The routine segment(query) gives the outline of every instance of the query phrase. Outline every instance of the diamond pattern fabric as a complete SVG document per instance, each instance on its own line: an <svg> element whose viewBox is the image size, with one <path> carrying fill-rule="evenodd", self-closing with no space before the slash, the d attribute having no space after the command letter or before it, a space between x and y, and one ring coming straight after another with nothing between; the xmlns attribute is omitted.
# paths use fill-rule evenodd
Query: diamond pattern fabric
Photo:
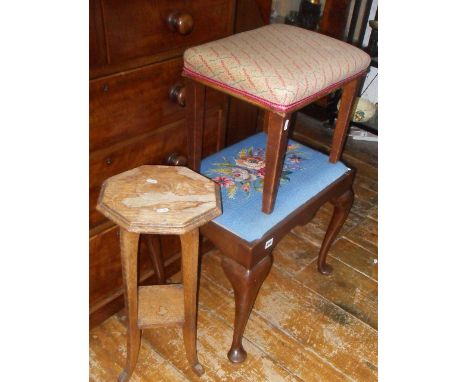
<svg viewBox="0 0 468 382"><path fill-rule="evenodd" d="M184 75L195 78L200 78L236 93L242 98L251 99L278 111L285 112L309 99L313 100L346 82L363 74L368 68L370 61L369 55L360 49L339 40L318 33L293 26L281 24L273 24L250 31L237 34L186 50L184 54Z"/></svg>

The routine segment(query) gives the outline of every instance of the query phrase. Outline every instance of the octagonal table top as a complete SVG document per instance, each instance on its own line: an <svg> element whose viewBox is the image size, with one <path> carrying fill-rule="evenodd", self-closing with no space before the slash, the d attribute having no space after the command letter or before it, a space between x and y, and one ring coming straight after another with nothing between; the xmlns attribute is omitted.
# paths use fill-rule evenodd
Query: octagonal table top
<svg viewBox="0 0 468 382"><path fill-rule="evenodd" d="M131 232L162 234L182 234L202 225L222 214L219 192L219 186L211 180L185 167L152 165L144 165L111 177L103 183L96 208L108 218L120 226Z"/></svg>

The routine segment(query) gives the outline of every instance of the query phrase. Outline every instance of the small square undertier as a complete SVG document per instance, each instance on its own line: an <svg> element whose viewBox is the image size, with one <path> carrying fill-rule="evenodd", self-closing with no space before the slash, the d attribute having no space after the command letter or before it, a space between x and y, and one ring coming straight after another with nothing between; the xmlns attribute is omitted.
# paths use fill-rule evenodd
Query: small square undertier
<svg viewBox="0 0 468 382"><path fill-rule="evenodd" d="M183 285L179 284L174 284L170 285L142 286L138 288L138 325L141 329L172 325L179 326L184 323L184 304Z"/></svg>

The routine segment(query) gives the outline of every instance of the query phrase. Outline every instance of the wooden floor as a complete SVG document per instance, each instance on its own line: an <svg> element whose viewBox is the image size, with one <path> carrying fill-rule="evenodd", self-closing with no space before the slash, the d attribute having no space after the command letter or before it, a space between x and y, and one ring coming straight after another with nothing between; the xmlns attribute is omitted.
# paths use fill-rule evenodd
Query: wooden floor
<svg viewBox="0 0 468 382"><path fill-rule="evenodd" d="M349 141L346 146L344 160L358 171L354 188L356 197L351 213L329 255L329 262L334 268L333 275L326 277L316 271L316 260L320 244L332 212L331 205L325 205L307 225L295 229L280 242L274 252L274 262L271 272L262 286L244 335L244 346L248 354L247 360L241 365L231 364L226 357L232 338L232 325L234 317L234 301L231 287L220 266L221 256L216 249L202 257L199 305L198 340L199 358L207 373L200 379L187 367L180 328L144 330L138 365L130 381L373 381L377 379L377 143ZM126 331L123 313L113 316L90 332L90 381L115 381L124 366L126 351ZM312 146L324 148L329 146L330 131L315 128L312 120L299 114L294 137ZM178 281L176 275L171 281Z"/></svg>

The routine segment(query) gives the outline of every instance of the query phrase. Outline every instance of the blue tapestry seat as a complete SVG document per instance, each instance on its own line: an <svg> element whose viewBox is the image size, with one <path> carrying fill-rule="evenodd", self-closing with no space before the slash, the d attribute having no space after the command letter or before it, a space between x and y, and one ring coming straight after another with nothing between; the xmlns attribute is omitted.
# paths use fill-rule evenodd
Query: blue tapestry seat
<svg viewBox="0 0 468 382"><path fill-rule="evenodd" d="M328 156L290 139L288 145L274 211L270 214L261 213L263 179L265 167L265 156L266 134L259 133L220 151L204 159L201 164L200 172L218 183L221 190L223 214L212 221L249 243L259 239L274 226L350 170L342 162L330 163Z"/></svg>

